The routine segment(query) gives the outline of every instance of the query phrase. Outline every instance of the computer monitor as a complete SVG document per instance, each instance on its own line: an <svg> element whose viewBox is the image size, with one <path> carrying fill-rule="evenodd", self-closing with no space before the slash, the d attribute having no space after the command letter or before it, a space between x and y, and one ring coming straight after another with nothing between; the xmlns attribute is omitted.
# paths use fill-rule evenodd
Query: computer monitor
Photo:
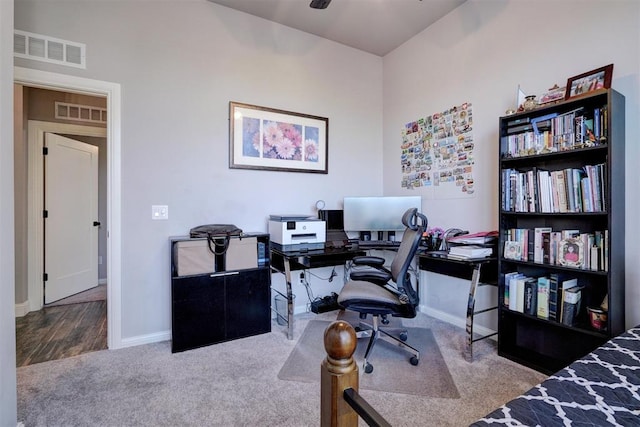
<svg viewBox="0 0 640 427"><path fill-rule="evenodd" d="M343 214L343 210L328 210L324 209L319 211L319 219L326 221L326 230L344 230Z"/></svg>
<svg viewBox="0 0 640 427"><path fill-rule="evenodd" d="M344 230L343 219L343 210L319 210L319 218L326 222L326 241L328 246L341 247L348 239L348 237Z"/></svg>
<svg viewBox="0 0 640 427"><path fill-rule="evenodd" d="M411 208L416 208L421 212L422 204L420 196L385 196L381 197L344 197L344 212L343 217L345 231L401 231L406 228L402 223L402 217L407 210Z"/></svg>

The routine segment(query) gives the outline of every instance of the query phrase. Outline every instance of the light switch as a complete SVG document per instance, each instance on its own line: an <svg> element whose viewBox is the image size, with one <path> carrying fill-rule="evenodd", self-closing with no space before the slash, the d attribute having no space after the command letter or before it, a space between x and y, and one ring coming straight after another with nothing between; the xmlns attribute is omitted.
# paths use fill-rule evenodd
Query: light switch
<svg viewBox="0 0 640 427"><path fill-rule="evenodd" d="M167 220L168 218L168 206L166 205L152 205L152 219L155 220Z"/></svg>

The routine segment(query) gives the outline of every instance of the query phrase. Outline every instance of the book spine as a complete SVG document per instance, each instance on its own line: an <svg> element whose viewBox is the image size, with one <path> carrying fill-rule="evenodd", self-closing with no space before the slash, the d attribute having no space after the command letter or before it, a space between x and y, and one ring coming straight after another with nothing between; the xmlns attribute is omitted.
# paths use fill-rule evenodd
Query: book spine
<svg viewBox="0 0 640 427"><path fill-rule="evenodd" d="M554 321L558 320L557 316L558 312L558 274L550 274L549 277L549 320Z"/></svg>
<svg viewBox="0 0 640 427"><path fill-rule="evenodd" d="M549 285L545 278L539 277L537 285L538 289L537 300L537 317L543 319L547 320L549 316Z"/></svg>

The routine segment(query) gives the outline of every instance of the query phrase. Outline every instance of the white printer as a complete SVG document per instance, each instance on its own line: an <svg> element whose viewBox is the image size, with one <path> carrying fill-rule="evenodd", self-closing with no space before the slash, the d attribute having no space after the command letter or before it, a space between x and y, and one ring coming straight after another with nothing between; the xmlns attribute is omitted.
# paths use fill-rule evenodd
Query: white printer
<svg viewBox="0 0 640 427"><path fill-rule="evenodd" d="M326 237L326 222L321 220L302 215L270 215L269 228L270 240L276 247L282 250L294 250L317 249L324 248Z"/></svg>

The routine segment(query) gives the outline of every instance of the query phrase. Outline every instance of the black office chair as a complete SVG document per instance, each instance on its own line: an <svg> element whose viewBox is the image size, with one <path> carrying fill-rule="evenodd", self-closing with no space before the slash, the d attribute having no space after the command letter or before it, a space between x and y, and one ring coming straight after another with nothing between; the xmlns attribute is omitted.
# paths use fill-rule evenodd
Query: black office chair
<svg viewBox="0 0 640 427"><path fill-rule="evenodd" d="M384 259L376 257L364 257L358 262L373 268L360 272L351 272L351 280L344 285L338 297L338 304L345 309L358 312L361 319L365 319L367 315L372 315L372 323L369 327L370 337L364 358L364 369L366 373L372 373L373 367L368 361L371 352L377 339L381 338L393 343L398 344L413 354L409 361L413 365L418 365L420 352L405 342L407 337L406 333L399 338L380 328L380 322L387 323L389 315L394 317L411 318L416 317L416 307L419 301L418 295L412 286L409 268L419 247L423 232L427 226L427 218L418 212L415 207L406 211L401 220L406 227L401 243L389 269L383 267ZM395 282L395 287L390 281Z"/></svg>

